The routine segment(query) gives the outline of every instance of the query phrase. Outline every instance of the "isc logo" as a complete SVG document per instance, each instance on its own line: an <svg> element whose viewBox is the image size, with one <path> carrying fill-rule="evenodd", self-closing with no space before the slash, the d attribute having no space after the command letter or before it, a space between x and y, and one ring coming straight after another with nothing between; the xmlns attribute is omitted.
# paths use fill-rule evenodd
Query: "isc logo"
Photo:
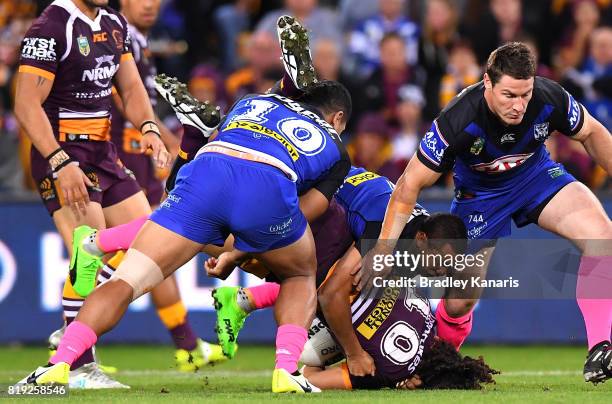
<svg viewBox="0 0 612 404"><path fill-rule="evenodd" d="M21 54L23 58L47 61L55 61L57 57L55 49L56 44L56 40L52 38L49 39L45 38L24 38L23 43L22 52Z"/></svg>

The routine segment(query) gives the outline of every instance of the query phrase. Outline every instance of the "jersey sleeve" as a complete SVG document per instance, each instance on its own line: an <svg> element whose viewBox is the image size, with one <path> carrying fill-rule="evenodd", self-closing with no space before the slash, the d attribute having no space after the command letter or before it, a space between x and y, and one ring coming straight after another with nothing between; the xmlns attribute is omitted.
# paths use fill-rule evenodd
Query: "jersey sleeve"
<svg viewBox="0 0 612 404"><path fill-rule="evenodd" d="M351 165L350 158L343 146L341 146L341 157L332 167L325 176L317 183L312 187L323 194L330 201L335 193L342 184L350 169Z"/></svg>
<svg viewBox="0 0 612 404"><path fill-rule="evenodd" d="M546 101L550 103L555 107L556 111L551 122L552 128L568 136L575 136L581 129L584 122L584 107L568 92L560 85L551 80L543 80L542 87L542 91Z"/></svg>
<svg viewBox="0 0 612 404"><path fill-rule="evenodd" d="M445 136L440 127L441 117L438 117L432 124L429 130L421 140L416 153L419 160L429 168L436 172L442 173L452 169L455 159L455 154L449 142L449 138Z"/></svg>
<svg viewBox="0 0 612 404"><path fill-rule="evenodd" d="M117 47L121 46L122 50L121 61L129 60L134 58L133 53L131 36L129 30L128 23L122 15L118 14L121 21L121 27L122 25L121 32L122 34L120 38L114 38L117 44Z"/></svg>
<svg viewBox="0 0 612 404"><path fill-rule="evenodd" d="M54 80L58 67L60 61L66 49L66 36L64 28L58 22L49 20L46 15L43 15L32 25L25 35L22 41L20 53L19 72L32 73L50 80Z"/></svg>

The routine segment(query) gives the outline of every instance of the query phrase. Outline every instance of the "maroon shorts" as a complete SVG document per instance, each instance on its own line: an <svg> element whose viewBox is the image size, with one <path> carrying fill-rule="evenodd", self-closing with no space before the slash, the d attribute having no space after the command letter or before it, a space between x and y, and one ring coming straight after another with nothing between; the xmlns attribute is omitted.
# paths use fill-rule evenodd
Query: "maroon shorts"
<svg viewBox="0 0 612 404"><path fill-rule="evenodd" d="M145 194L151 206L157 206L160 204L163 193L163 186L162 181L157 178L156 171L150 156L143 154L128 153L120 150L119 149L118 154L121 161L134 175L138 183Z"/></svg>
<svg viewBox="0 0 612 404"><path fill-rule="evenodd" d="M88 187L90 201L99 203L104 208L118 203L139 192L140 187L130 170L123 166L118 157L115 145L111 142L95 141L83 141L81 142L60 142L61 146L71 158L79 162L79 166L88 177L93 184L93 187ZM52 176L48 161L32 146L31 154L32 177L36 182L39 193L47 210L51 215L63 205L63 198Z"/></svg>

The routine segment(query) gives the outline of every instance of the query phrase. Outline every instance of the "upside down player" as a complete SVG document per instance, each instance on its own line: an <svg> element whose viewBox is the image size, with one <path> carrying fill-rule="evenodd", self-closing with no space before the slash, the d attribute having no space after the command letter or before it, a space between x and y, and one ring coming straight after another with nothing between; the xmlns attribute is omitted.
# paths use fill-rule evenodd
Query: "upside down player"
<svg viewBox="0 0 612 404"><path fill-rule="evenodd" d="M222 245L230 231L235 237L235 259L251 253L267 265L282 281L276 312L278 325L276 363L272 385L273 392L317 392L297 370L297 361L307 337L306 329L314 314L316 295L314 278L316 270L314 244L310 230L298 204L298 193L323 212L349 169L348 157L337 133L343 131L351 109L350 94L337 82L322 82L307 88L300 104L275 94L248 97L238 102L222 124L216 139L201 149L198 156L179 171L175 188L142 228L110 282L103 284L88 297L76 320L67 329L58 349L49 366L39 368L21 382L28 383L65 382L68 366L96 341L97 337L114 326L125 311L129 303L156 285L199 252L205 244ZM302 136L296 138L294 131L300 132Z"/></svg>
<svg viewBox="0 0 612 404"><path fill-rule="evenodd" d="M510 235L511 218L519 226L534 223L545 229L573 241L583 254L579 268L576 290L577 301L585 322L589 350L583 372L585 381L596 383L612 377L612 349L610 342L612 319L612 224L600 203L590 190L566 172L563 166L552 161L544 145L546 138L556 130L583 144L590 156L611 175L612 171L612 138L608 130L596 120L567 92L555 82L535 76L535 58L523 43L508 43L493 51L489 57L483 81L465 89L442 111L422 140L419 148L399 180L389 204L378 243L365 259L363 280L366 287L372 276L371 257L375 254L386 254L392 251L406 220L416 202L420 190L434 183L442 173L454 167L455 197L450 211L461 217L468 228L469 237L482 243ZM467 294L453 290L436 314L440 327L439 334L458 348L471 329L472 310L482 291L471 291ZM478 275L482 276L487 268L476 268ZM484 248L491 255L493 246Z"/></svg>
<svg viewBox="0 0 612 404"><path fill-rule="evenodd" d="M111 81L115 81L124 103L131 105L126 117L143 133L142 149L151 148L158 166L163 167L169 162L169 155L159 137L159 132L149 100L132 57L129 35L125 18L106 6L107 0L57 0L47 7L27 32L23 42L16 90L15 115L32 141L32 175L39 185L41 197L67 247L71 251L73 229L81 223L100 228L117 225L148 214L150 209L145 196L118 159L114 145L110 141L110 121ZM73 366L71 381L74 387L126 387L104 375L94 362L93 352L90 348ZM74 289L69 280L65 283L63 296L64 310L67 322L71 322L82 303L82 296L78 293L83 279L76 279Z"/></svg>

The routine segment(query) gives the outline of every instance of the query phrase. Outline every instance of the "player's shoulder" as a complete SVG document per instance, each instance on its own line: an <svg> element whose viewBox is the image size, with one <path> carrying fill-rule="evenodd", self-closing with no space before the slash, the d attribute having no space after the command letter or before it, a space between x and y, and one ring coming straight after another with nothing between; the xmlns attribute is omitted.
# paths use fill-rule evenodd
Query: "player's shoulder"
<svg viewBox="0 0 612 404"><path fill-rule="evenodd" d="M554 81L544 77L536 76L534 82L534 88L533 97L536 101L540 101L547 104L559 105L560 104L565 105L566 92L561 85Z"/></svg>
<svg viewBox="0 0 612 404"><path fill-rule="evenodd" d="M463 89L457 96L456 95L440 113L436 121L439 127L441 125L443 131L455 133L459 133L472 122L478 119L478 115L480 111L480 106L484 97L484 83L481 81Z"/></svg>
<svg viewBox="0 0 612 404"><path fill-rule="evenodd" d="M65 1L54 1L42 11L39 17L35 19L28 32L47 32L51 34L56 34L59 36L65 36L65 28L72 14L71 8L67 5ZM54 32L59 29L59 32Z"/></svg>

